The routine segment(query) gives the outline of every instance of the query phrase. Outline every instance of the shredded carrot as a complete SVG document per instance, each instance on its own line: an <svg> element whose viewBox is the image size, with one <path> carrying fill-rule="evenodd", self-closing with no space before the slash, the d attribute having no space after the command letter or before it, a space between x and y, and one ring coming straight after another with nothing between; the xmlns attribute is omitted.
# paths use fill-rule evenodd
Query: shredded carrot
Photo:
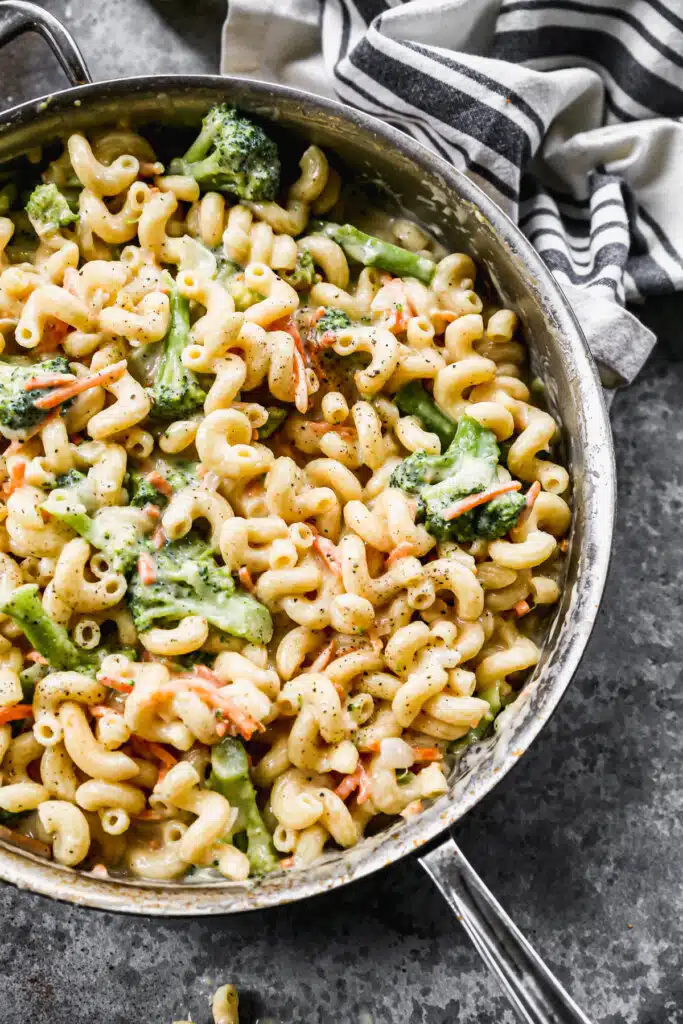
<svg viewBox="0 0 683 1024"><path fill-rule="evenodd" d="M359 771L359 784L357 802L361 804L367 801L371 797L370 778L362 762L359 762L358 773Z"/></svg>
<svg viewBox="0 0 683 1024"><path fill-rule="evenodd" d="M436 747L418 747L413 749L413 754L416 761L425 762L434 762L443 760L443 753Z"/></svg>
<svg viewBox="0 0 683 1024"><path fill-rule="evenodd" d="M48 859L51 857L51 850L50 846L22 833L13 830L4 826L0 825L0 839L6 842L22 847L29 852L41 857Z"/></svg>
<svg viewBox="0 0 683 1024"><path fill-rule="evenodd" d="M296 323L290 316L280 329L292 336L295 345L294 360L295 388L295 407L302 415L308 410L308 390L306 376L306 359L304 345Z"/></svg>
<svg viewBox="0 0 683 1024"><path fill-rule="evenodd" d="M529 489L526 495L526 505L518 519L516 526L518 528L524 524L529 518L537 498L541 490L541 486L539 481L535 481Z"/></svg>
<svg viewBox="0 0 683 1024"><path fill-rule="evenodd" d="M132 816L135 820L150 821L161 821L168 817L167 813L162 810L145 809L141 812Z"/></svg>
<svg viewBox="0 0 683 1024"><path fill-rule="evenodd" d="M29 391L69 384L76 379L74 374L66 373L61 374L55 373L55 374L33 377L28 379L24 385L24 390Z"/></svg>
<svg viewBox="0 0 683 1024"><path fill-rule="evenodd" d="M39 664L45 665L49 664L48 660L37 651L32 649L26 656L26 660Z"/></svg>
<svg viewBox="0 0 683 1024"><path fill-rule="evenodd" d="M283 858L280 862L280 867L285 870L294 867L295 861L293 856L289 856L291 857Z"/></svg>
<svg viewBox="0 0 683 1024"><path fill-rule="evenodd" d="M476 494L471 495L463 499L442 513L442 518L447 521L451 521L457 518L463 514L508 492L517 491L521 489L521 483L518 481L511 481L507 483Z"/></svg>
<svg viewBox="0 0 683 1024"><path fill-rule="evenodd" d="M156 563L149 553L144 552L139 555L137 565L137 569L141 582L145 585L150 585L154 583L156 579Z"/></svg>
<svg viewBox="0 0 683 1024"><path fill-rule="evenodd" d="M148 741L147 745L151 754L161 763L162 767L159 777L161 779L171 767L178 763L178 759L162 745L156 742Z"/></svg>
<svg viewBox="0 0 683 1024"><path fill-rule="evenodd" d="M368 744L364 749L368 752L375 753L379 753L381 749L381 740L375 740Z"/></svg>
<svg viewBox="0 0 683 1024"><path fill-rule="evenodd" d="M127 370L127 361L123 360L87 377L78 379L69 385L62 388L57 388L48 395L42 397L35 402L35 407L42 409L52 409L73 397L87 390L97 386L106 386L120 379Z"/></svg>
<svg viewBox="0 0 683 1024"><path fill-rule="evenodd" d="M404 808L400 813L406 820L421 813L424 807L423 802L419 799L413 801Z"/></svg>
<svg viewBox="0 0 683 1024"><path fill-rule="evenodd" d="M568 551L569 543L567 539L566 538L561 541L559 548L562 553L566 553Z"/></svg>
<svg viewBox="0 0 683 1024"><path fill-rule="evenodd" d="M334 641L332 641L324 647L310 666L311 667L307 670L313 673L323 672L330 662L334 653L335 647ZM346 695L345 691L343 691L345 697Z"/></svg>
<svg viewBox="0 0 683 1024"><path fill-rule="evenodd" d="M207 703L223 713L230 721L245 740L250 740L255 731L265 731L262 723L252 717L231 698L200 678L198 672L196 677L183 677L175 682L185 682L186 688L195 691ZM226 685L221 679L221 686Z"/></svg>
<svg viewBox="0 0 683 1024"><path fill-rule="evenodd" d="M158 526L152 535L152 544L156 551L163 547L166 541L166 536L162 526Z"/></svg>
<svg viewBox="0 0 683 1024"><path fill-rule="evenodd" d="M26 463L22 461L13 464L10 473L10 477L3 487L4 494L8 497L12 495L15 491L23 486L25 481Z"/></svg>
<svg viewBox="0 0 683 1024"><path fill-rule="evenodd" d="M168 482L160 473L155 470L146 475L145 480L158 490L161 493L170 498L173 493L171 486Z"/></svg>
<svg viewBox="0 0 683 1024"><path fill-rule="evenodd" d="M246 566L242 566L239 570L238 575L240 581L245 589L250 592L253 592L255 588L254 583L249 570Z"/></svg>
<svg viewBox="0 0 683 1024"><path fill-rule="evenodd" d="M360 786L361 778L361 767L359 766L355 772L346 776L339 785L335 788L334 792L341 800L345 800Z"/></svg>
<svg viewBox="0 0 683 1024"><path fill-rule="evenodd" d="M15 721L18 721L28 717L33 717L33 712L32 705L28 704L18 704L10 707L5 707L0 709L0 725Z"/></svg>
<svg viewBox="0 0 683 1024"><path fill-rule="evenodd" d="M522 599L516 603L513 607L513 609L517 617L522 617L527 614L531 611L531 607L527 600Z"/></svg>
<svg viewBox="0 0 683 1024"><path fill-rule="evenodd" d="M69 325L62 320L56 319L50 325L45 328L40 344L34 349L35 353L41 355L53 352L59 347L69 330Z"/></svg>
<svg viewBox="0 0 683 1024"><path fill-rule="evenodd" d="M228 723L223 720L218 720L215 726L216 732L219 738L223 738L227 734L229 730Z"/></svg>
<svg viewBox="0 0 683 1024"><path fill-rule="evenodd" d="M327 538L318 535L314 537L313 546L316 552L322 559L329 570L338 578L342 578L342 563L339 555L337 546Z"/></svg>
<svg viewBox="0 0 683 1024"><path fill-rule="evenodd" d="M90 872L91 875L97 878L109 878L109 873L104 863L99 862L93 865Z"/></svg>
<svg viewBox="0 0 683 1024"><path fill-rule="evenodd" d="M134 688L132 684L126 681L105 676L98 676L98 681L120 693L125 694L129 694Z"/></svg>
<svg viewBox="0 0 683 1024"><path fill-rule="evenodd" d="M412 543L408 541L404 541L395 548L388 556L385 563L385 567L388 569L397 561L403 558L411 556L414 554L414 547Z"/></svg>
<svg viewBox="0 0 683 1024"><path fill-rule="evenodd" d="M226 680L222 679L218 674L207 667L203 665L195 665L193 669L193 673L200 678L212 683L219 688L226 685Z"/></svg>
<svg viewBox="0 0 683 1024"><path fill-rule="evenodd" d="M160 518L161 514L161 510L159 506L154 504L147 504L142 508L143 513L148 517L152 519L156 519Z"/></svg>
<svg viewBox="0 0 683 1024"><path fill-rule="evenodd" d="M431 317L438 317L449 323L459 318L461 314L454 311L438 308L430 310L428 315Z"/></svg>

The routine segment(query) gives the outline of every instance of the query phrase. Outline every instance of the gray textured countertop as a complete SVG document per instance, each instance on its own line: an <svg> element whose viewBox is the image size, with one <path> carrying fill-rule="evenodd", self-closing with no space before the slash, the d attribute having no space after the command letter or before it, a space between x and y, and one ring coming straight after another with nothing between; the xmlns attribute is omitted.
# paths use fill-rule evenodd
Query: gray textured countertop
<svg viewBox="0 0 683 1024"><path fill-rule="evenodd" d="M683 507L683 349L679 340L683 301L658 301L645 314L662 341L636 385L616 399L613 414L620 494L612 573L598 624L579 674L553 720L517 768L458 828L456 837L489 886L596 1024L683 1024L683 774L680 739L682 717L683 553L679 526ZM513 1015L420 868L410 860L343 891L300 905L238 918L170 922L120 917L64 906L0 885L0 1024L164 1024L192 1013L199 1024L208 1021L208 995L223 980L235 981L262 1014L304 1024L343 1024L367 1010L378 1024L513 1024ZM95 78L154 72L215 71L224 3L214 0L53 0L44 4L75 32ZM43 40L23 38L2 55L0 108L62 85L61 74Z"/></svg>

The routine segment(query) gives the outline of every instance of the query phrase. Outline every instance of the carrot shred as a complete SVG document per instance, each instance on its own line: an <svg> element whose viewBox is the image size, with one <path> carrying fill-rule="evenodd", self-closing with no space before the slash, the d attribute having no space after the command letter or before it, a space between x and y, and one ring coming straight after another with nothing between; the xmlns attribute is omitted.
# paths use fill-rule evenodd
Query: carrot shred
<svg viewBox="0 0 683 1024"><path fill-rule="evenodd" d="M166 478L162 476L159 472L155 470L146 475L145 479L149 483L165 496L170 498L173 493L172 489Z"/></svg>
<svg viewBox="0 0 683 1024"><path fill-rule="evenodd" d="M151 519L156 519L160 518L161 514L161 509L158 505L152 504L148 504L143 507L142 511L145 515Z"/></svg>
<svg viewBox="0 0 683 1024"><path fill-rule="evenodd" d="M56 319L45 329L40 344L34 349L35 353L41 355L53 352L59 347L69 330L69 325L62 320Z"/></svg>
<svg viewBox="0 0 683 1024"><path fill-rule="evenodd" d="M531 607L527 600L523 599L516 603L513 607L513 609L517 617L522 617L527 614L531 611Z"/></svg>
<svg viewBox="0 0 683 1024"><path fill-rule="evenodd" d="M290 857L284 858L280 861L280 867L285 870L293 868L295 864L295 860L293 856L288 856Z"/></svg>
<svg viewBox="0 0 683 1024"><path fill-rule="evenodd" d="M0 725L15 721L18 721L28 717L33 717L33 712L32 705L28 704L18 704L13 706L0 709Z"/></svg>
<svg viewBox="0 0 683 1024"><path fill-rule="evenodd" d="M413 754L416 761L425 762L435 762L443 760L443 753L436 747L417 747L413 749Z"/></svg>
<svg viewBox="0 0 683 1024"><path fill-rule="evenodd" d="M323 537L318 534L314 537L313 546L314 549L324 562L327 568L338 578L342 578L342 563L338 553L338 549L336 545L327 538Z"/></svg>
<svg viewBox="0 0 683 1024"><path fill-rule="evenodd" d="M306 378L306 355L301 335L293 318L289 317L280 329L287 333L292 337L295 346L294 361L295 387L295 407L302 415L308 410L308 390Z"/></svg>
<svg viewBox="0 0 683 1024"><path fill-rule="evenodd" d="M568 541L565 537L560 543L559 548L562 553L566 553L568 551L569 543Z"/></svg>
<svg viewBox="0 0 683 1024"><path fill-rule="evenodd" d="M167 812L160 810L146 809L141 812L132 816L135 820L150 821L159 821L164 820L167 816Z"/></svg>
<svg viewBox="0 0 683 1024"><path fill-rule="evenodd" d="M517 521L516 527L518 528L524 524L529 518L537 498L541 490L541 486L539 481L535 481L529 489L526 495L526 505Z"/></svg>
<svg viewBox="0 0 683 1024"><path fill-rule="evenodd" d="M45 665L49 664L48 660L37 651L32 649L26 656L26 660L39 664Z"/></svg>
<svg viewBox="0 0 683 1024"><path fill-rule="evenodd" d="M120 361L88 377L78 379L69 385L62 388L57 388L50 394L40 398L35 403L35 408L46 409L52 409L78 394L97 386L106 386L120 379L127 370L127 360Z"/></svg>
<svg viewBox="0 0 683 1024"><path fill-rule="evenodd" d="M508 492L517 491L521 489L521 483L518 481L511 481L507 483L476 494L471 495L463 499L450 508L445 510L442 514L442 518L447 521L451 521L457 518L463 514Z"/></svg>
<svg viewBox="0 0 683 1024"><path fill-rule="evenodd" d="M361 769L360 765L352 774L346 775L339 785L335 788L334 793L341 799L345 801L360 785L361 779Z"/></svg>
<svg viewBox="0 0 683 1024"><path fill-rule="evenodd" d="M153 546L155 550L159 550L165 544L166 540L166 536L162 526L158 526L152 535L151 541Z"/></svg>
<svg viewBox="0 0 683 1024"><path fill-rule="evenodd" d="M204 665L195 665L193 669L193 673L200 678L209 682L213 683L213 685L220 688L226 684L226 680L222 679L219 675Z"/></svg>
<svg viewBox="0 0 683 1024"><path fill-rule="evenodd" d="M162 765L162 769L160 772L159 777L161 780L168 770L178 763L178 759L162 745L156 742L150 741L146 741L150 752Z"/></svg>
<svg viewBox="0 0 683 1024"><path fill-rule="evenodd" d="M405 557L413 556L414 552L414 547L412 543L408 541L404 541L395 548L388 556L385 563L385 567L388 569L397 561Z"/></svg>
<svg viewBox="0 0 683 1024"><path fill-rule="evenodd" d="M121 715L121 712L107 705L98 704L98 705L91 706L89 710L93 717L97 718L101 718L109 714Z"/></svg>
<svg viewBox="0 0 683 1024"><path fill-rule="evenodd" d="M254 583L249 570L246 566L242 566L239 570L238 577L243 587L249 592L253 592L255 588Z"/></svg>
<svg viewBox="0 0 683 1024"><path fill-rule="evenodd" d="M24 385L24 390L29 391L69 384L76 379L74 374L67 373L61 374L56 373L51 375L37 376L28 379Z"/></svg>
<svg viewBox="0 0 683 1024"><path fill-rule="evenodd" d="M358 768L359 776L359 782L357 802L361 804L365 802L370 798L371 794L370 777L361 761Z"/></svg>
<svg viewBox="0 0 683 1024"><path fill-rule="evenodd" d="M26 465L24 461L13 464L10 473L10 477L3 487L4 494L8 497L12 495L15 491L23 486L25 481Z"/></svg>
<svg viewBox="0 0 683 1024"><path fill-rule="evenodd" d="M111 677L103 676L98 676L98 681L120 693L124 694L128 694L132 692L134 688L132 684L122 680Z"/></svg>
<svg viewBox="0 0 683 1024"><path fill-rule="evenodd" d="M143 551L138 558L137 567L138 574L142 583L146 585L154 584L156 577L156 565L151 555Z"/></svg>

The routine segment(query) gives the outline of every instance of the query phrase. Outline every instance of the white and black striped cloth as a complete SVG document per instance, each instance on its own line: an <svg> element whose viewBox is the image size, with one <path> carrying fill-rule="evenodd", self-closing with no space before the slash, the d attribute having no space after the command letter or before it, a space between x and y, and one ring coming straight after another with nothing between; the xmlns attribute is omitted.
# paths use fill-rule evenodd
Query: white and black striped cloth
<svg viewBox="0 0 683 1024"><path fill-rule="evenodd" d="M652 334L624 308L624 303L683 289L683 6L679 0L335 0L228 0L229 12L223 36L223 72L281 82L341 99L398 127L463 169L517 222L549 266L571 300L609 383L630 382L655 343Z"/></svg>

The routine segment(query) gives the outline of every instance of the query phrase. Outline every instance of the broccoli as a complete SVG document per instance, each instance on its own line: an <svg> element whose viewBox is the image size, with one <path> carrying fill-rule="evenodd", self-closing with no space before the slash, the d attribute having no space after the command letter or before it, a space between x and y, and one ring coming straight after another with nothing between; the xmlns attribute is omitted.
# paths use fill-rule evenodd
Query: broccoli
<svg viewBox="0 0 683 1024"><path fill-rule="evenodd" d="M503 703L500 693L500 682L497 682L487 690L477 693L478 697L488 702L490 709L482 718L476 726L470 729L466 735L460 739L451 742L448 746L448 754L453 755L462 754L470 745L487 737L493 732L495 720L502 709ZM512 694L510 699L514 699L515 694Z"/></svg>
<svg viewBox="0 0 683 1024"><path fill-rule="evenodd" d="M142 530L147 524L144 516L138 509L126 508L103 508L92 519L78 494L68 490L56 488L51 492L41 509L73 529L93 546L104 553L112 571L125 573L131 568L141 549Z"/></svg>
<svg viewBox="0 0 683 1024"><path fill-rule="evenodd" d="M316 328L319 337L329 332L335 332L345 330L351 326L351 320L347 313L340 309L333 307L328 307L322 317L316 323Z"/></svg>
<svg viewBox="0 0 683 1024"><path fill-rule="evenodd" d="M168 543L151 555L155 563L155 582L145 585L137 573L132 573L126 597L138 632L146 632L159 622L164 625L174 623L187 615L200 615L222 633L243 638L262 645L271 639L273 627L270 614L264 606L248 593L236 589L234 581L228 569L217 564L209 547L201 537L192 532L178 542Z"/></svg>
<svg viewBox="0 0 683 1024"><path fill-rule="evenodd" d="M35 404L39 400L52 392L54 385L26 391L24 386L32 378L48 377L71 373L66 357L59 356L37 363L10 363L0 362L0 431L8 438L23 436L31 428L38 425L49 416L51 411L42 409ZM68 409L74 399L71 399L61 404L62 411Z"/></svg>
<svg viewBox="0 0 683 1024"><path fill-rule="evenodd" d="M324 234L339 244L349 258L367 267L377 267L401 278L408 277L416 278L426 284L430 284L436 270L436 264L430 259L365 233L349 224L341 225L328 222L313 221L309 226L309 230Z"/></svg>
<svg viewBox="0 0 683 1024"><path fill-rule="evenodd" d="M163 352L154 385L149 392L153 402L152 415L157 418L174 420L187 417L202 409L206 396L193 373L182 364L182 354L189 341L190 322L189 313L189 301L179 294L177 287L173 281L170 291L170 317L168 331L163 342Z"/></svg>
<svg viewBox="0 0 683 1024"><path fill-rule="evenodd" d="M448 416L439 409L434 400L419 381L412 381L396 393L394 400L400 411L406 415L411 415L420 419L425 430L435 433L439 438L443 453L450 444L456 433L456 423Z"/></svg>
<svg viewBox="0 0 683 1024"><path fill-rule="evenodd" d="M55 487L59 489L79 490L87 480L87 476L78 470L72 469L67 472L56 477L55 483Z"/></svg>
<svg viewBox="0 0 683 1024"><path fill-rule="evenodd" d="M29 218L37 234L53 234L63 228L78 221L78 215L72 211L67 200L54 183L37 185L31 193L25 208Z"/></svg>
<svg viewBox="0 0 683 1024"><path fill-rule="evenodd" d="M124 482L129 494L129 505L138 508L151 504L164 508L168 504L169 498L148 480L148 476L136 471L132 471ZM198 482L197 471L198 463L184 460L168 461L157 459L154 467L166 481L174 492L179 491Z"/></svg>
<svg viewBox="0 0 683 1024"><path fill-rule="evenodd" d="M249 775L249 760L243 744L236 738L226 737L212 748L211 755L212 770L209 779L209 787L224 796L239 813L233 832L246 831L247 843L246 852L253 875L262 875L278 868L279 864L271 838L260 813L256 800L256 793Z"/></svg>
<svg viewBox="0 0 683 1024"><path fill-rule="evenodd" d="M169 166L169 173L188 175L194 178L203 190L213 190L232 193L241 199L253 201L274 200L279 190L280 162L276 145L261 128L226 105L222 104L211 108L203 120L201 132L183 157L174 159Z"/></svg>
<svg viewBox="0 0 683 1024"><path fill-rule="evenodd" d="M26 584L14 590L0 606L0 611L10 617L22 631L34 649L47 659L52 670L58 671L67 670L91 672L98 666L100 658L93 652L78 648L71 640L65 628L52 621L40 602L38 586L31 584Z"/></svg>
<svg viewBox="0 0 683 1024"><path fill-rule="evenodd" d="M290 271L279 271L279 276L287 283L297 291L302 291L308 289L315 283L316 277L316 271L312 256L308 250L299 250L297 254L295 268Z"/></svg>
<svg viewBox="0 0 683 1024"><path fill-rule="evenodd" d="M272 436L283 424L287 418L288 413L286 409L275 406L267 406L268 418L265 424L258 428L258 440L262 441Z"/></svg>
<svg viewBox="0 0 683 1024"><path fill-rule="evenodd" d="M427 531L440 540L471 541L478 538L495 539L503 536L517 523L526 499L523 495L513 492L504 494L451 520L444 519L444 513L462 498L485 491L495 483L499 454L499 450L494 433L483 427L474 419L464 416L459 419L456 433L448 449L441 455L429 455L422 451L411 454L392 473L390 484L412 494L418 494L417 520L425 523Z"/></svg>

